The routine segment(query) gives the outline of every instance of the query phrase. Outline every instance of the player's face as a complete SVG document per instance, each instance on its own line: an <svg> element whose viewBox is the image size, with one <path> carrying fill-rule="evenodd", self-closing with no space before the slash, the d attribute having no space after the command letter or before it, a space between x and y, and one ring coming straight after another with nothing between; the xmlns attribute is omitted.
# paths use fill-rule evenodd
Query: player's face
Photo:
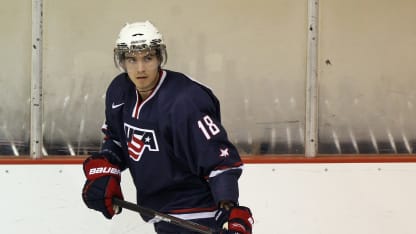
<svg viewBox="0 0 416 234"><path fill-rule="evenodd" d="M139 91L145 91L152 90L155 86L157 84L159 75L158 73L160 62L154 50L149 52L129 52L125 54L124 65L129 77L135 85Z"/></svg>

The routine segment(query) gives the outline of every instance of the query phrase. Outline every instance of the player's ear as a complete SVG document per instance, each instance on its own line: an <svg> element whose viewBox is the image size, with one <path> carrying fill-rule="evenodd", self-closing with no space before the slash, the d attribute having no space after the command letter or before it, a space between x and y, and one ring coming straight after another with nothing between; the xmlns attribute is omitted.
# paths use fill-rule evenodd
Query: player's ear
<svg viewBox="0 0 416 234"><path fill-rule="evenodd" d="M120 66L126 73L127 71L125 64L126 63L124 59L123 61L120 62Z"/></svg>
<svg viewBox="0 0 416 234"><path fill-rule="evenodd" d="M156 57L158 61L158 68L161 69L162 59L160 55L158 53Z"/></svg>

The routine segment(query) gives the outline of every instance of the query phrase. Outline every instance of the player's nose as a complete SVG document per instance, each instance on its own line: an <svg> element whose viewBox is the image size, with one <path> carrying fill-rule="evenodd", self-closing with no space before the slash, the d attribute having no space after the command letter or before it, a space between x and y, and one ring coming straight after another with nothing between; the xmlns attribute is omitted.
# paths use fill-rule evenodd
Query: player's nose
<svg viewBox="0 0 416 234"><path fill-rule="evenodd" d="M136 64L136 69L138 73L141 73L145 71L145 65L142 61L138 61Z"/></svg>

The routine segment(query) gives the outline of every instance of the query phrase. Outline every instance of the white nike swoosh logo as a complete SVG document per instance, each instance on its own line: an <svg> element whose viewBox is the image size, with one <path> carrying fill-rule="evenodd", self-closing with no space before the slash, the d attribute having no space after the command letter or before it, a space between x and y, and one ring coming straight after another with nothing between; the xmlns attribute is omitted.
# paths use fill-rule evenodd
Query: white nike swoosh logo
<svg viewBox="0 0 416 234"><path fill-rule="evenodd" d="M123 105L125 104L123 103L122 103L115 105L115 103L112 103L112 109L115 109Z"/></svg>

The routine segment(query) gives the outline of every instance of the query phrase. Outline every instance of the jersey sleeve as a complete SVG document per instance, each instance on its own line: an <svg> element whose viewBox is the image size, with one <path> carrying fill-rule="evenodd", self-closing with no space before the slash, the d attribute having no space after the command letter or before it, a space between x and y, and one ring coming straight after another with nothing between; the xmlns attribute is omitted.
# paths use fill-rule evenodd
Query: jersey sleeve
<svg viewBox="0 0 416 234"><path fill-rule="evenodd" d="M235 147L229 140L226 131L221 123L220 110L219 103L215 96L208 90L200 89L194 89L181 96L173 106L174 110L171 119L173 127L173 136L175 155L184 159L193 173L208 181L215 201L218 202L224 200L238 202L239 191L238 186L238 180L242 172L243 163Z"/></svg>
<svg viewBox="0 0 416 234"><path fill-rule="evenodd" d="M120 135L117 130L117 124L118 122L117 117L118 117L117 113L113 113L111 105L114 93L110 92L112 91L111 86L110 86L106 93L105 110L105 121L102 126L101 130L104 135L103 143L101 149L100 154L104 154L111 158L112 162L117 164L123 171L127 165L125 162L123 155L123 150L120 141ZM117 110L121 112L120 108Z"/></svg>
<svg viewBox="0 0 416 234"><path fill-rule="evenodd" d="M111 158L110 162L117 164L123 171L126 167L126 163L125 165L122 155L122 148L119 140L117 136L113 134L112 129L111 131L111 126L107 124L107 120L106 120L101 129L104 135L103 143L101 149L100 154L103 154Z"/></svg>

